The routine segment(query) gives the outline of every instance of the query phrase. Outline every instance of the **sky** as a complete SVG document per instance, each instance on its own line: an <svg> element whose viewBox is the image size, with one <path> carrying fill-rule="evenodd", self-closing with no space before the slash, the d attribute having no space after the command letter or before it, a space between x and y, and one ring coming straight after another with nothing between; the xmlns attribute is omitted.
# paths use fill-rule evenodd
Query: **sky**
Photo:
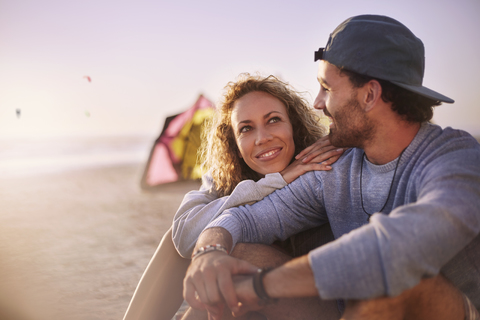
<svg viewBox="0 0 480 320"><path fill-rule="evenodd" d="M220 99L225 85L243 72L277 75L305 94L311 103L320 88L316 79L318 63L313 61L313 51L325 46L329 35L337 25L351 16L368 13L386 15L401 21L424 42L426 53L424 85L454 99L455 105L444 104L435 110L434 121L443 127L450 126L468 131L474 135L480 136L480 23L480 0L347 0L323 1L245 0L241 1L213 0L154 1L148 0L86 0L78 1L48 0L0 0L0 138L125 136L136 135L156 137L160 133L165 117L184 111L202 94L214 102Z"/></svg>

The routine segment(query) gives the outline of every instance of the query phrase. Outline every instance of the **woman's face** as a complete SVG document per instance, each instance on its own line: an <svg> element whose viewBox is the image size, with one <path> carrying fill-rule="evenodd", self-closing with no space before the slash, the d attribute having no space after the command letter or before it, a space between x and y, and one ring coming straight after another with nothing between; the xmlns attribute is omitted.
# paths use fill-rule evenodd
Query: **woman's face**
<svg viewBox="0 0 480 320"><path fill-rule="evenodd" d="M231 116L232 126L240 155L251 169L263 176L269 173L279 172L286 168L289 164L294 155L295 150L292 126L285 106L280 100L265 92L256 91L246 94L234 103Z"/></svg>

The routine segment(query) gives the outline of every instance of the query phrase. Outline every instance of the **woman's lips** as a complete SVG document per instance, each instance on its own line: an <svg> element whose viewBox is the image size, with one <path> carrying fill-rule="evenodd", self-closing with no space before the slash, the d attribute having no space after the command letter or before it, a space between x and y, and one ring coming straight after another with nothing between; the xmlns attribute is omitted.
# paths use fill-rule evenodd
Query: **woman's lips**
<svg viewBox="0 0 480 320"><path fill-rule="evenodd" d="M256 155L256 158L263 160L266 160L274 157L283 149L281 148L274 148L276 149L271 149L267 151L263 151L260 153Z"/></svg>

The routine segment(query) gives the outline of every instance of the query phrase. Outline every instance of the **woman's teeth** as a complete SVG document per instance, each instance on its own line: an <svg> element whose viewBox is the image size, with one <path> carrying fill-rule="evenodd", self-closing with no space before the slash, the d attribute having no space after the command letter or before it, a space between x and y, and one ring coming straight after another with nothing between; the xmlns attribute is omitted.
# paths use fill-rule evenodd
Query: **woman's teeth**
<svg viewBox="0 0 480 320"><path fill-rule="evenodd" d="M259 158L269 157L270 156L276 153L277 152L279 151L277 150L274 150L270 151L259 156Z"/></svg>

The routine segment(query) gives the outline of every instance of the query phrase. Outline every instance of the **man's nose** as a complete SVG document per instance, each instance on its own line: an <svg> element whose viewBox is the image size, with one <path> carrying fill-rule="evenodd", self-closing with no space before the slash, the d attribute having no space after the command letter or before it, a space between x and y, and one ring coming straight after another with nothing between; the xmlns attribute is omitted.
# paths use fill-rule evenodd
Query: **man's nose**
<svg viewBox="0 0 480 320"><path fill-rule="evenodd" d="M320 90L314 102L314 108L319 110L323 110L325 108L325 104L324 93Z"/></svg>
<svg viewBox="0 0 480 320"><path fill-rule="evenodd" d="M256 145L260 145L269 141L272 139L272 135L271 134L268 130L259 128L258 130L257 128L257 134L255 143Z"/></svg>

